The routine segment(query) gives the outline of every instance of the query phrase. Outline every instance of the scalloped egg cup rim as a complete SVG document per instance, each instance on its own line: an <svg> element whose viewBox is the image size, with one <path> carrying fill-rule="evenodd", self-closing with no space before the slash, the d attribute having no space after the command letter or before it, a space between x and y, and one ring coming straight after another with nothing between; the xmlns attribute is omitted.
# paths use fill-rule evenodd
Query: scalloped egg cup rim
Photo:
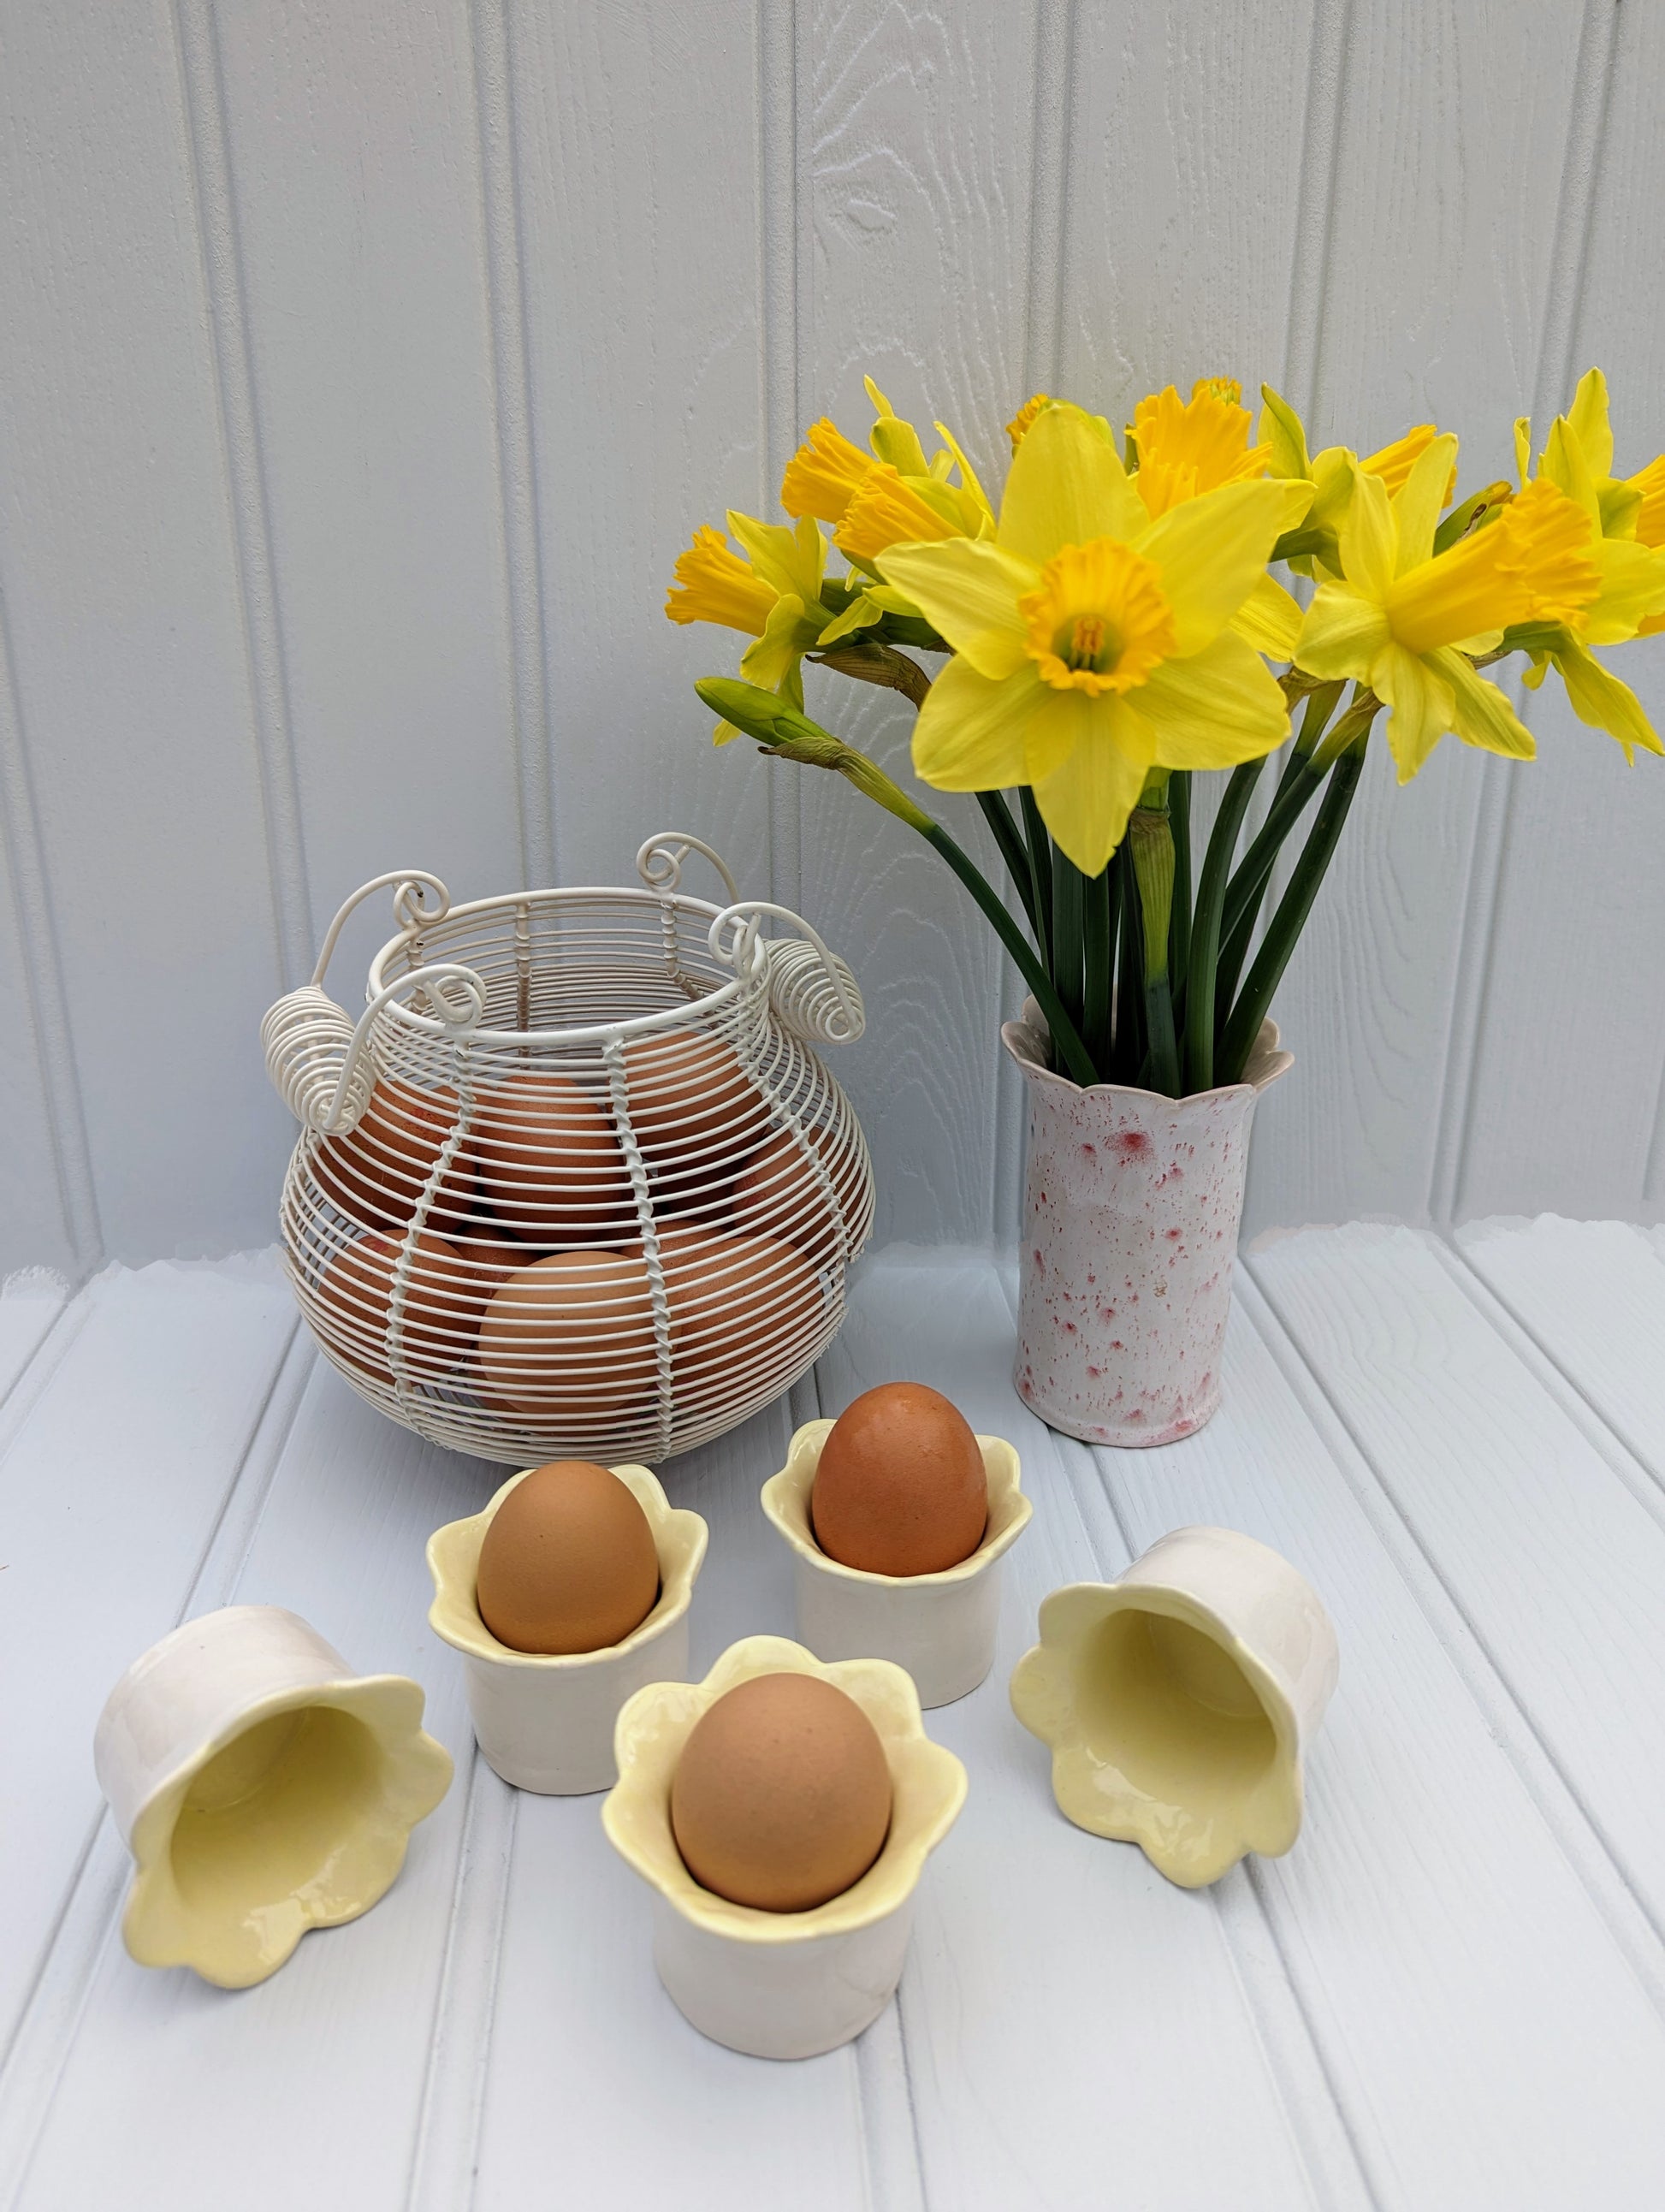
<svg viewBox="0 0 1665 2212"><path fill-rule="evenodd" d="M549 1670L572 1670L620 1657L657 1638L687 1613L707 1548L709 1529L702 1516L688 1509L672 1508L658 1478L647 1467L632 1462L609 1469L629 1488L647 1516L659 1563L660 1587L653 1607L643 1620L622 1640L589 1651L567 1654L527 1652L503 1644L492 1634L479 1613L474 1583L485 1530L507 1496L537 1468L523 1468L502 1484L479 1513L443 1525L429 1537L425 1553L436 1590L427 1616L430 1626L441 1640L470 1656L501 1664ZM684 1539L686 1552L679 1562L667 1562L664 1539Z"/></svg>
<svg viewBox="0 0 1665 2212"><path fill-rule="evenodd" d="M849 1566L829 1555L815 1540L809 1506L815 1471L835 1420L824 1419L804 1424L793 1434L786 1466L766 1481L759 1496L763 1509L775 1528L799 1555L828 1574L855 1583L890 1589L930 1589L969 1581L1002 1558L1030 1524L1034 1504L1021 1489L1021 1460L1015 1448L1006 1439L990 1435L976 1434L988 1486L988 1512L984 1534L975 1551L952 1567L914 1576L892 1576ZM996 1528L997 1516L1004 1512L1008 1516Z"/></svg>
<svg viewBox="0 0 1665 2212"><path fill-rule="evenodd" d="M649 1683L624 1703L615 1729L619 1779L604 1800L600 1814L606 1837L627 1863L691 1925L732 1941L761 1946L791 1945L850 1934L886 1919L909 1902L932 1852L947 1834L963 1808L968 1788L966 1768L955 1754L927 1735L914 1680L894 1662L867 1658L825 1662L789 1638L759 1635L730 1644L700 1683ZM896 1807L879 1855L855 1884L816 1907L782 1913L736 1904L699 1885L681 1859L670 1822L670 1790L677 1758L697 1720L728 1690L759 1675L780 1672L805 1673L845 1691L861 1708L878 1734L896 1791L899 1759L908 1770L917 1796L899 1836Z"/></svg>

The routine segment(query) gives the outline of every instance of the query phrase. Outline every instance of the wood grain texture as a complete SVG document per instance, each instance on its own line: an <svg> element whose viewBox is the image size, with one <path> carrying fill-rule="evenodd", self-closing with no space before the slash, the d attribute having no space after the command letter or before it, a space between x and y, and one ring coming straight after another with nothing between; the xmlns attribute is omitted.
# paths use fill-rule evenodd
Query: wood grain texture
<svg viewBox="0 0 1665 2212"><path fill-rule="evenodd" d="M258 461L270 515L272 575L301 799L300 835L314 894L307 920L308 957L340 901L372 874L406 863L433 868L463 897L522 881L501 501L482 218L482 176L467 5L411 9L393 4L307 10L218 7L215 17L240 274L257 385ZM370 947L392 933L382 903L343 951L340 990L350 1004ZM542 726L531 733L541 770Z"/></svg>
<svg viewBox="0 0 1665 2212"><path fill-rule="evenodd" d="M1340 1688L1310 1764L1303 1835L1285 1859L1246 1863L1218 1887L1220 1899L1258 1904L1303 2006L1377 2207L1549 2207L1594 2195L1639 2204L1665 2184L1665 2136L1654 2087L1665 2050L1663 2027L1437 1634L1377 1539L1370 1517L1241 1304L1228 1336L1222 1412L1189 1446L1091 1455L1135 1551L1179 1523L1239 1528L1285 1553L1313 1581L1335 1619L1343 1656ZM1634 2038L1634 2063L1613 2065L1610 2036L1623 2048Z"/></svg>
<svg viewBox="0 0 1665 2212"><path fill-rule="evenodd" d="M827 412L862 444L873 419L862 382L870 374L933 450L932 422L947 422L992 489L1003 480L1009 447L1002 427L1025 398L1024 336L1029 297L1035 26L1030 11L986 0L951 7L902 7L895 0L828 0L807 10L811 73L800 88L801 170L811 232L802 401L805 422ZM837 1066L879 1156L877 1239L933 1242L991 1234L1003 954L960 885L914 833L829 777L802 772L805 908L862 978L870 1016L865 1046ZM1000 865L973 799L915 786L908 758L913 714L884 695L810 671L809 708L882 763L1000 881Z"/></svg>
<svg viewBox="0 0 1665 2212"><path fill-rule="evenodd" d="M1354 1228L1329 1237L1298 1237L1282 1241L1253 1263L1255 1279L1307 1358L1419 1547L1455 1597L1656 1929L1665 1935L1665 1851L1656 1776L1665 1746L1665 1646L1658 1637L1656 1593L1665 1570L1665 1495L1624 1480L1516 1349L1501 1338L1425 1240L1407 1230Z"/></svg>
<svg viewBox="0 0 1665 2212"><path fill-rule="evenodd" d="M0 562L21 731L37 811L46 901L106 1252L136 1259L266 1242L281 1167L284 1118L264 1079L254 1027L280 984L249 676L185 110L172 15L161 3L120 11L76 4L8 10L0 174L11 216L0 239L0 288L8 301L0 356L9 412L0 505ZM50 1176L51 1158L24 1158L21 1176Z"/></svg>
<svg viewBox="0 0 1665 2212"><path fill-rule="evenodd" d="M1508 786L1503 854L1469 1112L1455 1173L1454 1218L1547 1210L1582 1216L1657 1214L1665 1205L1660 1091L1665 1067L1665 968L1644 905L1665 835L1665 763L1640 753L1632 769L1607 735L1580 725L1552 675L1530 710L1540 758ZM1665 71L1665 19L1656 9L1618 9L1609 95L1597 157L1589 244L1572 332L1571 376L1598 362L1608 372L1619 474L1634 472L1665 447L1665 299L1641 273L1656 258L1651 214L1665 191L1665 158L1656 98ZM1665 640L1654 638L1601 656L1638 693L1656 725L1665 719Z"/></svg>
<svg viewBox="0 0 1665 2212"><path fill-rule="evenodd" d="M1577 282L1577 271L1551 263L1580 43L1580 10L1559 0L1500 5L1352 9L1343 53L1334 190L1322 282L1313 389L1289 395L1306 414L1313 447L1339 441L1366 453L1418 421L1433 420L1462 434L1464 482L1480 483L1511 467L1511 418L1533 407L1552 290ZM1400 790L1379 733L1346 835L1274 1010L1297 1065L1260 1116L1246 1218L1251 1232L1279 1221L1346 1220L1360 1212L1427 1218L1459 970L1467 884L1482 775L1480 758L1448 739L1413 785Z"/></svg>

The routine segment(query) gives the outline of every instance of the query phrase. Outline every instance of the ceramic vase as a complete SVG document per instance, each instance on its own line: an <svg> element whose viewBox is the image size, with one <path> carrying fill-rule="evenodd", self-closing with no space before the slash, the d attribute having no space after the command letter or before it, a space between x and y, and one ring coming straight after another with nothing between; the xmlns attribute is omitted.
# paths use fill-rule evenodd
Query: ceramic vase
<svg viewBox="0 0 1665 2212"><path fill-rule="evenodd" d="M1029 1140L1020 1261L1019 1333L1014 1382L1023 1399L1049 1426L1091 1443L1145 1447L1173 1442L1201 1428L1216 1409L1254 1111L1260 1094L1293 1064L1270 1019L1264 1023L1241 1082L1179 1099L1109 1083L1084 1089L1053 1070L1045 1023L1032 999L1001 1036L1028 1086Z"/></svg>

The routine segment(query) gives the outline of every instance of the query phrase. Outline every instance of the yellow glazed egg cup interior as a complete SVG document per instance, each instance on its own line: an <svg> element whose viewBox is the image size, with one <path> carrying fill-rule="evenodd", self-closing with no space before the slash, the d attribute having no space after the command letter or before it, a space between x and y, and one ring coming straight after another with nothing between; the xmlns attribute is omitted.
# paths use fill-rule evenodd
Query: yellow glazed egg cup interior
<svg viewBox="0 0 1665 2212"><path fill-rule="evenodd" d="M646 1466L625 1463L611 1470L635 1495L648 1519L659 1562L660 1585L658 1598L646 1618L620 1643L590 1652L556 1654L525 1652L502 1644L486 1628L475 1598L478 1562L487 1528L504 1500L535 1469L522 1470L501 1486L479 1514L444 1525L429 1538L426 1554L436 1591L428 1619L441 1638L468 1656L541 1670L574 1670L625 1654L656 1637L687 1612L708 1543L707 1523L696 1512L671 1508L662 1486Z"/></svg>
<svg viewBox="0 0 1665 2212"><path fill-rule="evenodd" d="M339 1924L366 1912L390 1887L404 1863L410 1832L443 1798L453 1772L449 1753L421 1730L423 1692L407 1678L383 1675L277 1692L244 1709L235 1727L209 1741L146 1802L135 1820L131 1841L137 1869L124 1919L124 1939L133 1959L146 1966L187 1965L217 1985L240 1989L264 1980L288 1960L307 1928Z"/></svg>
<svg viewBox="0 0 1665 2212"><path fill-rule="evenodd" d="M918 1883L928 1855L948 1832L965 1800L967 1774L957 1758L925 1735L919 1698L909 1674L888 1661L861 1659L825 1664L788 1639L759 1635L731 1645L698 1684L655 1683L639 1690L621 1710L615 1735L619 1780L604 1802L601 1815L609 1839L630 1865L690 1923L724 1936L755 1945L792 1943L854 1931L886 1917L904 1904ZM843 1690L860 1706L879 1735L891 1777L893 1803L890 1831L878 1860L852 1887L806 1912L779 1913L731 1903L696 1884L679 1855L669 1819L671 1780L684 1746L698 1719L725 1692L757 1676L781 1671L809 1674Z"/></svg>
<svg viewBox="0 0 1665 2212"><path fill-rule="evenodd" d="M1009 1443L994 1436L977 1436L988 1487L988 1514L983 1536L976 1550L953 1567L915 1577L896 1577L851 1567L831 1558L817 1542L811 1516L811 1495L821 1453L836 1422L823 1419L803 1425L793 1435L786 1467L766 1482L760 1495L764 1513L796 1553L831 1575L862 1583L927 1589L966 1580L987 1569L1014 1544L1032 1516L1032 1502L1021 1492L1019 1455Z"/></svg>
<svg viewBox="0 0 1665 2212"><path fill-rule="evenodd" d="M1105 1838L1135 1842L1166 1878L1184 1887L1211 1884L1249 1851L1279 1856L1294 1844L1302 1820L1303 1786L1298 1726L1288 1695L1272 1673L1209 1608L1180 1589L1079 1584L1055 1590L1041 1607L1040 1644L1020 1661L1011 1682L1011 1700L1018 1720L1051 1747L1053 1789L1060 1808L1075 1825Z"/></svg>

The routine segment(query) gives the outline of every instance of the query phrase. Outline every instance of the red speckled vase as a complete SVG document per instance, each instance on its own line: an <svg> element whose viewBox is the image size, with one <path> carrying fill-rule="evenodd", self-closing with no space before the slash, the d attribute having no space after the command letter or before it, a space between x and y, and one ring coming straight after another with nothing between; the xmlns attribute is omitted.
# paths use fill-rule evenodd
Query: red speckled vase
<svg viewBox="0 0 1665 2212"><path fill-rule="evenodd" d="M1016 1385L1021 1397L1051 1427L1091 1443L1136 1447L1167 1443L1199 1430L1216 1411L1254 1109L1260 1093L1293 1064L1272 1021L1264 1022L1242 1082L1176 1100L1139 1089L1103 1084L1085 1090L1050 1069L1046 1025L1032 999L1001 1038L1028 1082L1030 1110Z"/></svg>

